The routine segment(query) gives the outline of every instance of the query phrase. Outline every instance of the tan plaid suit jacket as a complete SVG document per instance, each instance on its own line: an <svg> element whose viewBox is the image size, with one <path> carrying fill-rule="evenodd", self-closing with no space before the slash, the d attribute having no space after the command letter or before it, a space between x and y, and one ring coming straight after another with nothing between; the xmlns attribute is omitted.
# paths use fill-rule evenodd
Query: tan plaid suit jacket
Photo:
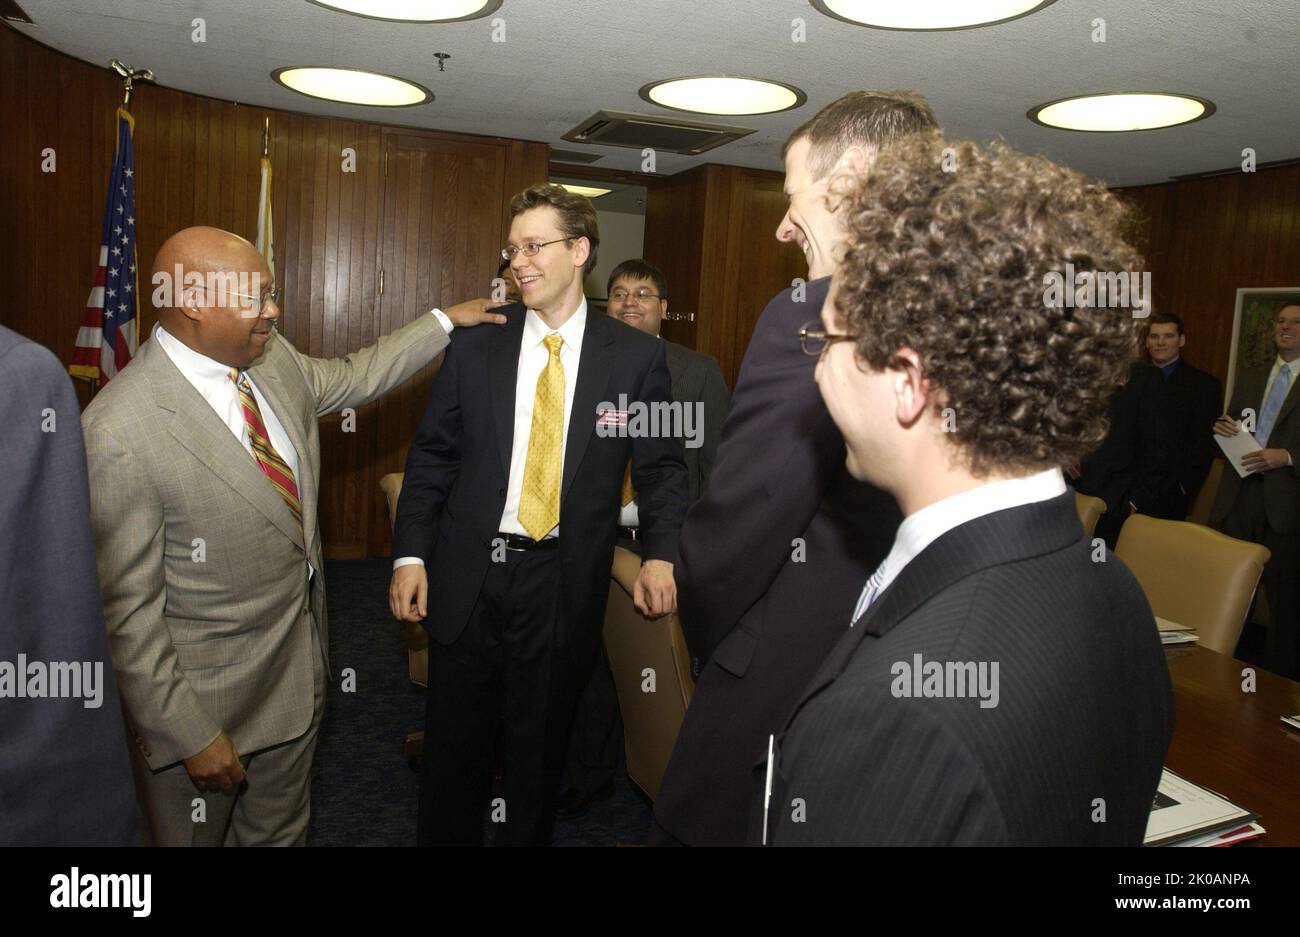
<svg viewBox="0 0 1300 937"><path fill-rule="evenodd" d="M303 531L245 448L153 339L142 344L136 359L97 395L83 415L99 576L111 654L131 729L149 767L157 771L200 752L224 729L241 755L296 738L308 729L313 716L312 614L324 648L328 648L324 569L317 515L320 465L318 416L368 402L406 380L448 345L448 335L428 313L367 348L340 359L316 359L301 354L285 339L275 334L249 373L287 432L299 458L298 485L303 514ZM306 559L316 572L309 586Z"/></svg>

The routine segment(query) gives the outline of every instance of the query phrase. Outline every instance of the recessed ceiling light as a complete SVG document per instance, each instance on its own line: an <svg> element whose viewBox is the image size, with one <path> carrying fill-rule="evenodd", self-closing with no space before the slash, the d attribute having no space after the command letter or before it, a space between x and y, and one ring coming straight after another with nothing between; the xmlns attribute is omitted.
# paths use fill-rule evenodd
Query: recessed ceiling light
<svg viewBox="0 0 1300 937"><path fill-rule="evenodd" d="M1189 123L1209 117L1217 108L1208 100L1189 95L1165 93L1116 92L1067 98L1040 105L1027 112L1029 119L1041 125L1059 129L1092 132L1128 132L1165 128Z"/></svg>
<svg viewBox="0 0 1300 937"><path fill-rule="evenodd" d="M313 4L342 12L373 19L393 21L426 23L459 21L482 17L498 9L501 5L502 0L307 0Z"/></svg>
<svg viewBox="0 0 1300 937"><path fill-rule="evenodd" d="M774 113L800 107L806 100L806 94L798 88L782 83L764 79L720 76L695 76L653 82L642 87L638 93L646 101L669 109L698 113L721 115L749 115Z"/></svg>
<svg viewBox="0 0 1300 937"><path fill-rule="evenodd" d="M560 183L561 187L573 194L584 196L590 199L598 198L612 191L611 189L572 184Z"/></svg>
<svg viewBox="0 0 1300 937"><path fill-rule="evenodd" d="M810 0L812 6L824 14L843 21L879 29L921 31L969 29L1002 23L1031 14L1051 5L1056 0L914 0L901 4L894 0Z"/></svg>
<svg viewBox="0 0 1300 937"><path fill-rule="evenodd" d="M417 105L435 100L433 93L422 86L403 79L362 70L327 67L296 66L276 69L270 77L290 90L315 98L367 106L398 107Z"/></svg>

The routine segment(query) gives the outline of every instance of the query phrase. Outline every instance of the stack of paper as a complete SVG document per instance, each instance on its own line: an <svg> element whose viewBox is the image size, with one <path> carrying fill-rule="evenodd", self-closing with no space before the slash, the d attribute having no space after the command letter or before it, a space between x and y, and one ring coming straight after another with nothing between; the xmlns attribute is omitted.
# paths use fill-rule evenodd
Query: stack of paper
<svg viewBox="0 0 1300 937"><path fill-rule="evenodd" d="M1165 767L1161 777L1144 838L1144 845L1215 846L1257 837L1265 832L1256 822L1258 815L1229 801L1217 794L1194 784Z"/></svg>
<svg viewBox="0 0 1300 937"><path fill-rule="evenodd" d="M1161 643L1165 645L1173 645L1198 642L1199 638L1195 630L1160 617L1156 615L1155 619L1160 633Z"/></svg>

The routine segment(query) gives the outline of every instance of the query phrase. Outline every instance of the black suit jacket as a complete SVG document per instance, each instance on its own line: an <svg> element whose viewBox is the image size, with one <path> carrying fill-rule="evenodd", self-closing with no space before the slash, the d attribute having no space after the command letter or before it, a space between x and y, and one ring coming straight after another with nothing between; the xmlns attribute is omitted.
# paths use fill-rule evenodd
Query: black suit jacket
<svg viewBox="0 0 1300 937"><path fill-rule="evenodd" d="M119 699L102 612L91 528L86 459L76 397L64 369L48 350L0 326L0 421L7 438L0 452L0 530L0 660L16 667L20 653L29 661L87 663L100 666L99 706L88 709L80 698L2 698L0 706L0 845L134 845L139 843L137 810Z"/></svg>
<svg viewBox="0 0 1300 937"><path fill-rule="evenodd" d="M517 368L526 312L518 303L498 311L508 316L506 325L485 325L458 331L433 382L430 402L409 451L394 529L393 555L425 558L429 580L427 630L440 644L452 644L464 628L488 570L505 502L513 440ZM595 651L607 595L619 514L622 479L629 459L638 496L645 557L674 562L686 498L686 475L680 438L597 436L597 409L602 403L618 407L620 394L645 405L672 401L663 343L607 316L588 314L565 448L560 515L561 596L556 645L572 647L581 660Z"/></svg>
<svg viewBox="0 0 1300 937"><path fill-rule="evenodd" d="M1219 450L1213 439L1213 425L1219 416L1222 405L1222 388L1217 378L1181 360L1165 382L1171 417L1171 459L1165 485L1171 504L1193 500L1206 478L1213 458Z"/></svg>
<svg viewBox="0 0 1300 937"><path fill-rule="evenodd" d="M1160 495L1170 470L1171 443L1169 398L1165 391L1163 377L1154 366L1136 361L1131 367L1128 381L1115 390L1108 407L1109 431L1098 449L1082 463L1076 487L1081 493L1102 498L1106 503L1108 517L1126 518L1130 512L1128 505L1131 501L1140 513L1147 511Z"/></svg>
<svg viewBox="0 0 1300 937"><path fill-rule="evenodd" d="M664 340L673 398L684 403L701 403L703 412L703 424L699 429L701 446L686 446L684 452L688 481L688 502L693 503L699 498L709 478L716 460L722 427L730 408L730 397L718 363L713 357L675 343Z"/></svg>
<svg viewBox="0 0 1300 937"><path fill-rule="evenodd" d="M693 654L707 662L684 720L654 808L657 823L671 835L690 844L744 844L747 835L750 801L749 772L756 758L765 753L768 735L783 725L800 692L847 625L864 582L889 550L900 517L892 497L847 475L843 440L825 407L812 376L817 360L801 352L798 328L819 315L829 280L825 278L808 283L802 303L788 289L773 299L760 317L743 361L730 414L723 429L717 464L704 497L691 508L683 532L677 580L680 616Z"/></svg>
<svg viewBox="0 0 1300 937"><path fill-rule="evenodd" d="M843 628L840 641L807 689L778 744L768 840L776 844L967 845L1140 845L1172 733L1173 703L1169 676L1150 607L1138 583L1114 555L1094 563L1076 514L1072 494L987 515L947 531L913 559L852 629ZM918 653L924 662L998 662L997 705L987 709L971 698L906 698L900 694ZM757 791L755 836L761 828L765 757L753 774ZM1099 798L1106 821L1097 823Z"/></svg>
<svg viewBox="0 0 1300 937"><path fill-rule="evenodd" d="M1290 534L1300 532L1300 476L1296 475L1300 462L1300 391L1296 390L1300 377L1293 377L1286 397L1269 435L1267 448L1288 449L1295 464L1263 472L1265 510L1269 526L1279 533ZM1242 372L1236 379L1228 412L1236 419L1241 419L1244 409L1253 409L1257 420L1262 409L1267 380L1274 362ZM1210 520L1216 526L1220 525L1234 506L1243 480L1229 465L1224 471L1211 511Z"/></svg>

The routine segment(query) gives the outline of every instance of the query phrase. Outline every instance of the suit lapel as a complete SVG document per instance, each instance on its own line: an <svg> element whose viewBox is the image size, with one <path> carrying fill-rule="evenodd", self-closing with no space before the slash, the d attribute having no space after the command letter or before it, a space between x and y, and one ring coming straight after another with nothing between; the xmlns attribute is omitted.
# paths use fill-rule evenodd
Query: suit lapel
<svg viewBox="0 0 1300 937"><path fill-rule="evenodd" d="M591 315L589 306L579 362L579 368L573 403L569 418L569 427L565 448L561 501L566 497L589 442L594 433L597 405L604 401L613 361L614 341L608 318L602 315Z"/></svg>
<svg viewBox="0 0 1300 937"><path fill-rule="evenodd" d="M1071 491L1065 494L1047 501L998 511L962 524L939 537L914 558L851 630L837 644L810 683L794 712L836 680L866 637L881 638L932 597L980 570L1062 549L1083 537Z"/></svg>
<svg viewBox="0 0 1300 937"><path fill-rule="evenodd" d="M520 306L506 310L507 322L504 327L497 327L491 338L488 357L490 398L503 476L508 479L513 445L516 392L527 392L517 387L519 357L527 311Z"/></svg>
<svg viewBox="0 0 1300 937"><path fill-rule="evenodd" d="M1292 362L1290 383L1282 405L1274 421L1274 427L1279 426L1300 402L1300 395L1296 389L1300 381L1300 358L1296 362Z"/></svg>
<svg viewBox="0 0 1300 937"><path fill-rule="evenodd" d="M155 404L173 415L168 427L169 434L217 477L264 515L268 520L295 543L302 543L302 536L285 503L261 471L253 457L216 414L212 408L184 377L164 351L151 340L141 347L140 362L152 371Z"/></svg>

